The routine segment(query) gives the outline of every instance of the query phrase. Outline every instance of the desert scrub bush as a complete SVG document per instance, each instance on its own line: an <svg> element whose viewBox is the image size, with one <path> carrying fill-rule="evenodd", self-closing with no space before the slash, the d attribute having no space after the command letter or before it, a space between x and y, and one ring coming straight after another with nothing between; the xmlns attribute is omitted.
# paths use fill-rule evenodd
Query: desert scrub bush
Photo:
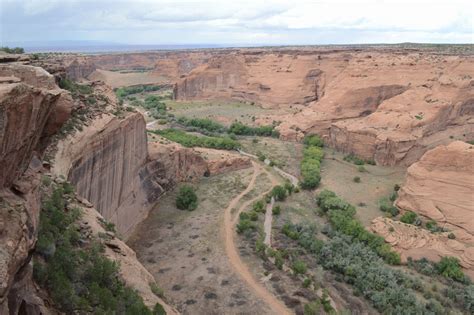
<svg viewBox="0 0 474 315"><path fill-rule="evenodd" d="M400 217L400 221L407 224L414 224L417 218L417 214L411 211L407 211Z"/></svg>
<svg viewBox="0 0 474 315"><path fill-rule="evenodd" d="M60 79L59 84L60 88L70 91L73 96L74 97L80 95L78 94L87 95L92 93L92 89L90 86L77 83L77 82L67 79Z"/></svg>
<svg viewBox="0 0 474 315"><path fill-rule="evenodd" d="M184 126L197 128L202 131L213 132L222 133L227 132L227 128L223 126L223 125L212 120L207 118L188 118L183 116L177 118L176 122Z"/></svg>
<svg viewBox="0 0 474 315"><path fill-rule="evenodd" d="M399 254L391 250L390 246L386 244L383 238L367 231L363 225L359 221L354 218L356 211L355 207L338 197L335 193L328 190L324 190L317 196L317 204L326 214L332 226L335 230L352 237L357 240L366 244L388 263L396 265L400 264L401 260Z"/></svg>
<svg viewBox="0 0 474 315"><path fill-rule="evenodd" d="M303 143L307 146L311 146L322 147L324 146L324 142L322 140L318 135L314 134L315 135L306 135L304 138Z"/></svg>
<svg viewBox="0 0 474 315"><path fill-rule="evenodd" d="M264 162L266 159L266 157L262 152L258 151L257 154L256 154L259 160L259 161Z"/></svg>
<svg viewBox="0 0 474 315"><path fill-rule="evenodd" d="M130 95L137 94L145 92L149 92L156 91L160 90L162 88L161 86L151 85L135 85L137 86L122 87L115 89L115 93L118 98L122 99L129 96Z"/></svg>
<svg viewBox="0 0 474 315"><path fill-rule="evenodd" d="M188 185L183 185L185 186L180 187L178 194L176 198L176 207L181 210L187 210L191 211L196 209L198 204L198 199L193 187Z"/></svg>
<svg viewBox="0 0 474 315"><path fill-rule="evenodd" d="M354 164L357 165L364 165L365 163L366 162L362 159L358 157L353 154L349 154L349 155L344 156L343 160Z"/></svg>
<svg viewBox="0 0 474 315"><path fill-rule="evenodd" d="M254 202L252 206L252 210L257 212L264 213L265 213L265 204L266 204L264 200L259 200L255 202Z"/></svg>
<svg viewBox="0 0 474 315"><path fill-rule="evenodd" d="M292 269L295 275L296 274L305 274L307 270L307 266L304 262L300 260L296 260L292 265Z"/></svg>
<svg viewBox="0 0 474 315"><path fill-rule="evenodd" d="M446 256L441 258L441 260L437 263L435 263L435 269L437 273L447 278L449 278L462 283L470 283L469 279L463 272L460 265L459 258Z"/></svg>
<svg viewBox="0 0 474 315"><path fill-rule="evenodd" d="M76 222L82 216L79 209L68 207L67 200L72 196L63 185L55 186L50 196L44 198L41 208L38 241L33 259L33 275L36 282L48 291L57 309L68 314L82 313L105 314L154 314L144 303L141 297L133 290L125 285L119 274L119 265L105 256L103 245L95 240L85 244L80 242L81 236Z"/></svg>
<svg viewBox="0 0 474 315"><path fill-rule="evenodd" d="M275 205L272 209L272 214L275 215L280 215L281 211L281 207L278 205L276 207Z"/></svg>
<svg viewBox="0 0 474 315"><path fill-rule="evenodd" d="M367 172L366 168L362 165L359 165L358 167L358 171L362 173L365 172Z"/></svg>
<svg viewBox="0 0 474 315"><path fill-rule="evenodd" d="M0 46L0 51L2 51L6 53L13 54L23 54L24 52L24 48L19 47L15 47L11 48L7 46L2 46L1 48Z"/></svg>
<svg viewBox="0 0 474 315"><path fill-rule="evenodd" d="M308 288L311 284L312 282L310 278L305 278L303 281L302 285L304 288Z"/></svg>
<svg viewBox="0 0 474 315"><path fill-rule="evenodd" d="M361 178L359 176L355 176L353 179L353 182L358 183L362 182L361 181Z"/></svg>
<svg viewBox="0 0 474 315"><path fill-rule="evenodd" d="M227 132L237 135L256 136L260 136L273 137L278 138L279 136L279 132L274 129L276 125L271 125L255 127L248 126L242 123L237 121L237 122L232 123Z"/></svg>
<svg viewBox="0 0 474 315"><path fill-rule="evenodd" d="M189 134L181 130L174 129L171 128L169 129L148 131L161 136L171 141L179 143L186 147L203 147L208 148L230 150L234 150L241 147L238 141L233 140L228 137L218 137L198 136Z"/></svg>
<svg viewBox="0 0 474 315"><path fill-rule="evenodd" d="M253 230L256 229L256 225L249 219L245 219L239 218L239 223L236 225L237 233L241 234L249 230Z"/></svg>
<svg viewBox="0 0 474 315"><path fill-rule="evenodd" d="M272 197L274 197L276 201L283 201L285 200L287 195L286 196L287 191L284 187L280 185L277 185L272 188L271 193L270 193Z"/></svg>
<svg viewBox="0 0 474 315"><path fill-rule="evenodd" d="M295 190L295 186L291 183L289 181L285 181L284 186L284 187L286 190L288 195L291 196L291 195L294 191Z"/></svg>
<svg viewBox="0 0 474 315"><path fill-rule="evenodd" d="M160 287L159 287L157 283L152 282L150 283L149 284L150 288L153 294L155 294L157 297L164 298L164 290Z"/></svg>
<svg viewBox="0 0 474 315"><path fill-rule="evenodd" d="M388 213L389 215L393 217L398 215L399 213L399 212L398 208L393 205L393 201L392 203L389 199L390 198L384 197L379 200L379 209L384 212Z"/></svg>

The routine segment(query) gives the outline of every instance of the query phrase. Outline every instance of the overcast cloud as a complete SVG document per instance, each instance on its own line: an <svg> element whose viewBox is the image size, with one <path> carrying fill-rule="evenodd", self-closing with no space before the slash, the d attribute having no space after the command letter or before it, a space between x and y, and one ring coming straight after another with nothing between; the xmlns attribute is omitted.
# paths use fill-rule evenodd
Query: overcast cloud
<svg viewBox="0 0 474 315"><path fill-rule="evenodd" d="M422 0L402 1L309 1L299 0L283 1L279 0L225 1L209 0L193 1L141 0L137 1L113 0L23 0L1 0L0 38L1 44L32 41L92 40L131 44L232 44L236 45L291 44L391 43L404 42L474 43L473 22L474 2L468 0L426 1Z"/></svg>

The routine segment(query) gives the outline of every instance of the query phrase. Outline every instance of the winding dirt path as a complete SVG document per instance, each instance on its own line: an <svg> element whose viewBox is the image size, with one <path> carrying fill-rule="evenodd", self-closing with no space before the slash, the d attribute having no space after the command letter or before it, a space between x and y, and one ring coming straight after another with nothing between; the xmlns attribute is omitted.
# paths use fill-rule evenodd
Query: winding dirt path
<svg viewBox="0 0 474 315"><path fill-rule="evenodd" d="M279 300L265 288L262 284L255 280L250 271L242 261L236 247L234 240L235 231L234 226L235 221L232 217L232 210L237 205L241 198L251 191L255 186L256 177L262 172L262 167L255 162L252 162L254 170L251 180L245 190L243 191L231 201L225 210L224 219L224 226L223 231L225 242L225 249L230 263L236 272L247 284L250 289L256 293L258 297L262 299L268 306L272 310L272 314L292 314L292 312ZM249 200L240 208L236 215L237 218L240 212L245 208L243 207L251 202ZM266 192L253 199L253 200L263 196Z"/></svg>

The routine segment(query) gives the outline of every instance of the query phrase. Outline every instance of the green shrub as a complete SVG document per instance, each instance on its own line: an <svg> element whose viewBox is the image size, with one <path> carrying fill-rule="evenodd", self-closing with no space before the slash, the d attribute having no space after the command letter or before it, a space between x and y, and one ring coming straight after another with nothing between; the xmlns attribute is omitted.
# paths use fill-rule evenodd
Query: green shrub
<svg viewBox="0 0 474 315"><path fill-rule="evenodd" d="M157 285L157 284L153 282L149 284L151 290L157 297L164 298L164 290Z"/></svg>
<svg viewBox="0 0 474 315"><path fill-rule="evenodd" d="M261 126L257 127L252 127L242 124L244 123L239 122L236 122L232 123L227 132L237 135L258 136L279 137L279 133L275 130L274 129L274 125Z"/></svg>
<svg viewBox="0 0 474 315"><path fill-rule="evenodd" d="M311 282L312 282L310 278L305 278L303 281L302 285L304 288L308 288L311 284Z"/></svg>
<svg viewBox="0 0 474 315"><path fill-rule="evenodd" d="M456 239L456 238L455 234L451 232L451 233L448 234L448 238L451 239Z"/></svg>
<svg viewBox="0 0 474 315"><path fill-rule="evenodd" d="M70 197L65 193L69 189L66 184L56 186L50 196L44 199L41 209L38 237L38 243L33 260L33 275L37 283L48 291L57 309L68 314L78 313L107 314L121 313L126 314L152 314L138 294L126 286L120 277L118 264L108 259L104 254L104 246L93 239L87 246L82 246L79 241L80 237L77 221L81 215L80 209L68 207L67 201Z"/></svg>
<svg viewBox="0 0 474 315"><path fill-rule="evenodd" d="M318 135L314 134L315 135L306 135L303 141L303 143L307 146L311 146L322 147L324 146L324 142L322 140Z"/></svg>
<svg viewBox="0 0 474 315"><path fill-rule="evenodd" d="M253 211L259 212L261 213L265 213L266 211L265 206L265 202L263 200L259 200L255 202L252 207Z"/></svg>
<svg viewBox="0 0 474 315"><path fill-rule="evenodd" d="M188 185L183 185L180 189L178 194L176 198L176 205L178 209L183 210L195 210L197 207L198 199L196 194L194 191L193 187L192 187Z"/></svg>
<svg viewBox="0 0 474 315"><path fill-rule="evenodd" d="M319 193L316 201L321 210L328 215L328 218L332 226L335 230L352 237L366 244L389 263L392 264L400 264L401 260L399 254L392 251L389 245L385 243L383 238L367 231L361 223L354 218L356 211L355 207L338 197L334 192L328 190L324 190Z"/></svg>
<svg viewBox="0 0 474 315"><path fill-rule="evenodd" d="M354 182L356 183L360 183L361 182L361 178L359 176L355 176L353 179Z"/></svg>
<svg viewBox="0 0 474 315"><path fill-rule="evenodd" d="M206 118L203 119L199 118L187 118L183 116L184 117L178 117L177 120L178 123L185 126L197 128L203 131L213 132L217 132L222 133L227 131L227 129L222 125L210 119Z"/></svg>
<svg viewBox="0 0 474 315"><path fill-rule="evenodd" d="M446 256L441 258L439 262L435 264L435 268L438 274L456 281L462 282L466 281L466 277L462 271L460 266L459 259L454 257L448 257Z"/></svg>
<svg viewBox="0 0 474 315"><path fill-rule="evenodd" d="M292 265L292 269L295 274L302 274L306 273L307 269L307 268L306 264L302 261L300 260L296 260Z"/></svg>
<svg viewBox="0 0 474 315"><path fill-rule="evenodd" d="M379 200L379 209L384 212L388 213L393 217L399 214L399 211L388 198L384 197Z"/></svg>
<svg viewBox="0 0 474 315"><path fill-rule="evenodd" d="M344 157L343 160L357 165L363 165L365 164L364 160L358 157L353 154L349 154Z"/></svg>
<svg viewBox="0 0 474 315"><path fill-rule="evenodd" d="M301 188L306 189L311 189L316 188L319 184L321 179L320 172L320 164L324 156L324 152L321 147L313 146L309 146L304 149L303 154L303 158L300 165L300 169L302 180L300 184Z"/></svg>
<svg viewBox="0 0 474 315"><path fill-rule="evenodd" d="M274 186L271 192L271 196L273 196L274 197L276 201L284 201L286 198L286 194L287 190L282 186L280 185L276 185L278 186Z"/></svg>
<svg viewBox="0 0 474 315"><path fill-rule="evenodd" d="M170 128L172 129L157 130L149 131L159 135L171 141L179 143L186 147L202 147L218 149L233 150L240 148L240 144L236 141L231 139L228 137L215 137L201 136L201 137L189 134L183 131Z"/></svg>
<svg viewBox="0 0 474 315"><path fill-rule="evenodd" d="M291 183L288 181L286 181L284 185L285 190L286 189L289 196L292 194L295 189L295 186Z"/></svg>
<svg viewBox="0 0 474 315"><path fill-rule="evenodd" d="M0 51L1 51L12 54L23 54L24 52L24 48L18 47L11 48L6 46L2 46L4 47L0 47Z"/></svg>
<svg viewBox="0 0 474 315"><path fill-rule="evenodd" d="M116 88L115 93L116 95L119 99L127 97L130 95L137 94L145 92L150 92L157 91L161 89L161 86L145 85L137 85L133 86Z"/></svg>
<svg viewBox="0 0 474 315"><path fill-rule="evenodd" d="M274 206L272 209L272 214L275 215L279 215L281 212L281 207L277 205L278 206Z"/></svg>
<svg viewBox="0 0 474 315"><path fill-rule="evenodd" d="M407 224L413 224L417 218L417 214L411 211L407 211L401 216L400 221Z"/></svg>
<svg viewBox="0 0 474 315"><path fill-rule="evenodd" d="M240 219L239 222L236 227L237 228L237 232L240 234L248 230L251 230L256 229L256 225L248 219Z"/></svg>
<svg viewBox="0 0 474 315"><path fill-rule="evenodd" d="M304 307L303 314L306 315L318 315L322 314L322 305L320 301L318 300L305 304Z"/></svg>
<svg viewBox="0 0 474 315"><path fill-rule="evenodd" d="M361 172L367 172L366 168L362 165L359 165L358 167L358 171Z"/></svg>
<svg viewBox="0 0 474 315"><path fill-rule="evenodd" d="M249 219L252 221L257 221L258 219L258 212L254 211L251 211L247 214L249 215Z"/></svg>

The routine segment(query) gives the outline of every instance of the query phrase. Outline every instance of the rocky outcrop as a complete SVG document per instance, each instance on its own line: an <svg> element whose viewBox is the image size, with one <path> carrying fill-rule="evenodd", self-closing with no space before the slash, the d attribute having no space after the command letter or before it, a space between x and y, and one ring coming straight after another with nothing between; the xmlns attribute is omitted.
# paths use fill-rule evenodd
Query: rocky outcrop
<svg viewBox="0 0 474 315"><path fill-rule="evenodd" d="M88 58L84 57L77 57L67 60L65 66L64 66L66 77L71 80L77 81L85 79L90 75L96 70L96 66L92 60Z"/></svg>
<svg viewBox="0 0 474 315"><path fill-rule="evenodd" d="M412 257L418 259L425 257L436 261L445 256L457 256L468 274L474 279L474 147L466 142L456 141L446 146L442 145L425 153L420 160L409 167L405 184L401 187L395 205L403 211L412 211L427 219L435 221L448 232L433 233L425 229L384 218L378 218L373 221L371 227L373 231L381 235L398 251L402 254L402 258ZM448 237L452 232L454 236Z"/></svg>
<svg viewBox="0 0 474 315"><path fill-rule="evenodd" d="M100 235L107 235L107 239L104 241L105 249L105 256L116 263L120 266L120 274L126 285L135 289L143 299L145 305L152 309L157 302L163 306L167 314L178 314L178 312L153 293L151 287L155 282L154 278L138 260L134 251L112 233L105 230L101 224L104 220L103 216L87 202L84 204L80 203L76 205L82 209L82 215L80 225L82 229L87 229L95 238L100 239Z"/></svg>
<svg viewBox="0 0 474 315"><path fill-rule="evenodd" d="M408 168L406 181L399 192L399 196L396 202L396 206L403 210L410 210L430 219L437 221L440 225L452 230L459 240L471 241L474 245L474 193L474 146L464 142L456 141L446 146L442 145L425 153L421 159Z"/></svg>
<svg viewBox="0 0 474 315"><path fill-rule="evenodd" d="M17 314L21 308L24 312L49 314L40 297L35 296L36 289L31 277L30 256L36 242L40 209L40 195L39 191L40 175L43 169L41 159L48 133L55 131L68 117L67 111L59 117L54 113L57 108L71 108L67 93L56 86L53 77L41 68L16 64L0 65L0 77L15 78L14 83L10 80L0 86L0 250L0 314Z"/></svg>
<svg viewBox="0 0 474 315"><path fill-rule="evenodd" d="M401 254L402 261L406 262L408 257L415 259L419 259L426 258L433 261L439 261L442 257L447 256L457 257L460 263L467 275L474 279L474 247L462 241L448 238L449 232L439 233L433 233L425 229L386 218L379 217L373 220L371 226L371 230L380 235L398 252Z"/></svg>
<svg viewBox="0 0 474 315"><path fill-rule="evenodd" d="M297 104L308 104L313 101L318 101L324 94L325 80L326 74L318 68L318 64L312 56L297 56L293 54L275 54L271 52L260 55L244 51L233 51L213 56L206 64L196 68L177 82L174 92L175 98L179 100L206 99L231 99L255 103L265 107L272 107L287 106Z"/></svg>

